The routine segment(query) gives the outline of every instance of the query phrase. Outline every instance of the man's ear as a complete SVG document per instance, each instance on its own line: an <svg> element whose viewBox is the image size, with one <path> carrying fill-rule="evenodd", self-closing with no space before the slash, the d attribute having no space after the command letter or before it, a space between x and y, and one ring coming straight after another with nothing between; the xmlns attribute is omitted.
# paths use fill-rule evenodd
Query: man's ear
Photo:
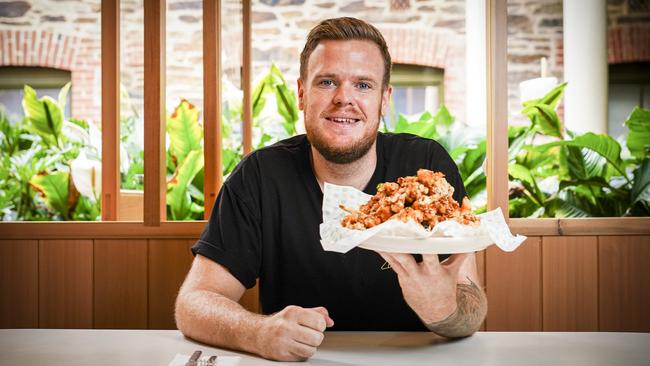
<svg viewBox="0 0 650 366"><path fill-rule="evenodd" d="M298 93L299 110L304 110L304 87L303 83L301 79L298 79L297 81Z"/></svg>
<svg viewBox="0 0 650 366"><path fill-rule="evenodd" d="M392 93L392 85L389 84L383 92L382 94L381 107L381 111L382 115L385 115L390 102L390 100Z"/></svg>

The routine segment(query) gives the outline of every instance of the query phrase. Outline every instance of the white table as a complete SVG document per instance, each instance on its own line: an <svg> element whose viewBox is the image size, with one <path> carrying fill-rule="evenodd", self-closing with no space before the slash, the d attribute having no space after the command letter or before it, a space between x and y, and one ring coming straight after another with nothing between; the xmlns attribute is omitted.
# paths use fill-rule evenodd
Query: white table
<svg viewBox="0 0 650 366"><path fill-rule="evenodd" d="M318 352L304 364L286 363L292 365L336 365L340 366L363 365L473 365L650 365L650 333L630 333L480 332L471 337L455 341L444 340L430 333L360 332L327 332L325 339ZM0 365L82 365L86 366L99 365L167 365L174 357L176 353L189 354L198 349L207 354L240 355L239 366L277 365L282 363L271 362L251 355L213 348L184 338L179 331L167 330L77 330L30 329L26 330L0 330Z"/></svg>

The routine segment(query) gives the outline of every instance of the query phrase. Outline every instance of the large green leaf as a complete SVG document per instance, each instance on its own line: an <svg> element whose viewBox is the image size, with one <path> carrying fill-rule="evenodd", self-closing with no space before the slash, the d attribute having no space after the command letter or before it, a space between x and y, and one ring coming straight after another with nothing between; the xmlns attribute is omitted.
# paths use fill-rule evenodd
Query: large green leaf
<svg viewBox="0 0 650 366"><path fill-rule="evenodd" d="M191 151L200 150L203 132L199 122L198 109L186 100L182 100L175 110L167 120L167 129L170 139L170 151L177 164L183 161Z"/></svg>
<svg viewBox="0 0 650 366"><path fill-rule="evenodd" d="M650 152L650 110L642 109L636 106L624 124L629 128L629 133L627 139L627 145L632 155L639 160L644 159Z"/></svg>
<svg viewBox="0 0 650 366"><path fill-rule="evenodd" d="M524 107L528 107L535 104L543 104L555 109L560 101L567 83L565 82L560 84L554 88L541 98L532 100L531 101L527 101L523 103Z"/></svg>
<svg viewBox="0 0 650 366"><path fill-rule="evenodd" d="M630 192L631 198L631 205L633 205L640 201L645 201L650 202L650 157L646 157L640 167L635 171L634 178L634 183Z"/></svg>
<svg viewBox="0 0 650 366"><path fill-rule="evenodd" d="M607 160L599 154L592 150L584 148L580 148L575 146L561 146L561 159L560 177L564 179L577 180L587 180L596 177L605 176L607 172Z"/></svg>
<svg viewBox="0 0 650 366"><path fill-rule="evenodd" d="M523 186L527 189L531 196L537 201L538 205L542 205L542 204L545 199L544 193L540 190L538 186L535 178L530 170L524 166L519 164L513 163L515 164L509 164L508 169L508 173L512 178L521 182Z"/></svg>
<svg viewBox="0 0 650 366"><path fill-rule="evenodd" d="M252 97L252 117L255 118L259 115L264 108L266 101L265 95L266 91L270 90L269 77L265 76L262 80L260 80L253 90ZM243 114L241 118L243 119Z"/></svg>
<svg viewBox="0 0 650 366"><path fill-rule="evenodd" d="M486 155L486 143L484 139L477 147L473 149L467 150L464 157L462 161L459 165L459 169L461 176L464 182L476 171L481 168Z"/></svg>
<svg viewBox="0 0 650 366"><path fill-rule="evenodd" d="M592 150L607 160L619 173L621 175L626 177L626 175L620 158L621 148L618 142L610 136L602 134L595 134L590 132L585 134L577 136L570 140L557 141L537 146L535 149L542 152L546 151L552 147L559 146L570 146Z"/></svg>
<svg viewBox="0 0 650 366"><path fill-rule="evenodd" d="M296 130L295 125L299 118L298 113L298 109L296 103L296 97L293 91L290 90L286 84L280 84L275 86L275 90L277 105L277 111L284 118L283 126L290 137L296 134Z"/></svg>
<svg viewBox="0 0 650 366"><path fill-rule="evenodd" d="M240 161L242 156L240 152L236 149L224 148L222 151L222 155L223 175L226 176L231 172Z"/></svg>
<svg viewBox="0 0 650 366"><path fill-rule="evenodd" d="M540 130L545 135L559 138L563 138L561 130L561 123L553 107L542 103L536 103L526 106L522 112L528 116L534 126Z"/></svg>
<svg viewBox="0 0 650 366"><path fill-rule="evenodd" d="M60 146L61 144L59 140L63 123L63 114L58 102L48 96L39 99L35 90L26 84L24 87L24 95L22 103L25 115L28 119L29 123L26 127L29 131L35 133L40 136L47 145L52 146Z"/></svg>
<svg viewBox="0 0 650 366"><path fill-rule="evenodd" d="M562 198L558 199L558 205L556 211L556 217L586 217L593 216L589 208L585 203L585 201L578 198L575 192L571 191L567 191Z"/></svg>
<svg viewBox="0 0 650 366"><path fill-rule="evenodd" d="M409 123L405 116L400 115L399 119L394 131L396 133L408 133L422 137L432 139L437 139L438 135L436 130L436 126L433 120L412 122Z"/></svg>
<svg viewBox="0 0 650 366"><path fill-rule="evenodd" d="M63 86L59 92L58 97L58 104L60 108L63 112L65 112L67 101L67 97L71 86L71 82L68 82Z"/></svg>
<svg viewBox="0 0 650 366"><path fill-rule="evenodd" d="M200 150L192 150L178 166L175 173L167 184L167 202L170 207L173 220L181 220L189 218L191 211L191 207L192 201L188 190L188 186L200 170L203 168L204 162L203 152Z"/></svg>
<svg viewBox="0 0 650 366"><path fill-rule="evenodd" d="M60 171L48 174L45 173L34 175L29 182L34 189L42 194L43 200L47 203L49 207L60 213L65 220L69 217L69 174L65 172Z"/></svg>
<svg viewBox="0 0 650 366"><path fill-rule="evenodd" d="M446 105L441 105L437 112L435 116L433 116L433 123L440 127L443 127L448 128L452 126L454 122L455 118L453 117L445 106Z"/></svg>

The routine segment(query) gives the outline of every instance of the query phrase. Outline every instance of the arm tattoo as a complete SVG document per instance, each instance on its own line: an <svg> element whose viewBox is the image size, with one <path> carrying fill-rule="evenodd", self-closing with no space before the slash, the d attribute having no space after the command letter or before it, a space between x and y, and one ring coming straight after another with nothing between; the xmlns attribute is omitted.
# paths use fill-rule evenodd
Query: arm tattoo
<svg viewBox="0 0 650 366"><path fill-rule="evenodd" d="M487 299L484 292L473 282L468 278L470 284L457 284L457 308L450 316L443 320L425 325L430 330L439 335L450 338L456 338L470 336L479 329L484 319L487 312Z"/></svg>

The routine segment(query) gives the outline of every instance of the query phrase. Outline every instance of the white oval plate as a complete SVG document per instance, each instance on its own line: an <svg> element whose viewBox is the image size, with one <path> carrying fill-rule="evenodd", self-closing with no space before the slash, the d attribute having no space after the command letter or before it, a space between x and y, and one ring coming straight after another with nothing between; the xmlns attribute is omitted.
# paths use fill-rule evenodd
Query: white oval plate
<svg viewBox="0 0 650 366"><path fill-rule="evenodd" d="M402 237L378 236L374 236L358 246L362 248L380 252L385 252L415 254L443 254L466 253L483 250L494 242L487 236L457 237L431 237L419 239L415 239Z"/></svg>

